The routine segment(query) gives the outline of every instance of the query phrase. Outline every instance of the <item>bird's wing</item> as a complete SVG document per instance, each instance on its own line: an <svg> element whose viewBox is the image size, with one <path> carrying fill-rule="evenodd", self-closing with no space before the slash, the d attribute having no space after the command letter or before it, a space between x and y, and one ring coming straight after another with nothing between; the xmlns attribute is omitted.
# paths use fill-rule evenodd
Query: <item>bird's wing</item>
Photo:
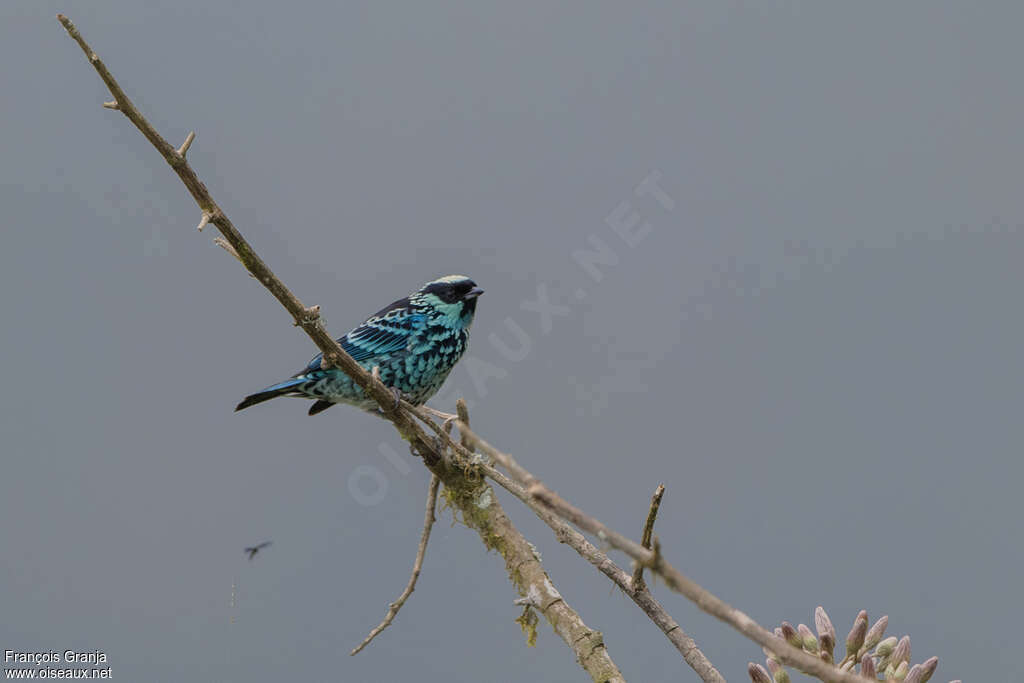
<svg viewBox="0 0 1024 683"><path fill-rule="evenodd" d="M375 314L353 330L338 340L343 349L358 362L377 356L400 351L406 348L412 335L426 324L426 316L410 308L408 299L401 299ZM310 362L305 370L306 372L319 369L323 354L318 354Z"/></svg>

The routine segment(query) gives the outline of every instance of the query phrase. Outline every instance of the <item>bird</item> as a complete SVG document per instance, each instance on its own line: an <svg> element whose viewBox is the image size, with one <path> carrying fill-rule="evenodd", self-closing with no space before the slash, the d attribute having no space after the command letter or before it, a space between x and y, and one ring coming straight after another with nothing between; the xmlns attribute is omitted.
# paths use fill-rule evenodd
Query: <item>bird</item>
<svg viewBox="0 0 1024 683"><path fill-rule="evenodd" d="M467 347L469 331L475 315L477 299L484 291L465 275L448 275L426 283L419 289L385 307L337 340L343 349L367 371L376 371L381 381L400 397L415 405L421 405L436 393ZM297 397L315 400L308 412L311 417L337 404L347 404L372 412L377 410L377 404L346 374L338 368L322 369L322 353L316 355L305 367L288 379L245 397L236 407L236 411L282 396Z"/></svg>
<svg viewBox="0 0 1024 683"><path fill-rule="evenodd" d="M244 548L244 552L248 554L248 558L251 562L257 553L262 549L271 545L273 542L268 540L260 543L254 546Z"/></svg>

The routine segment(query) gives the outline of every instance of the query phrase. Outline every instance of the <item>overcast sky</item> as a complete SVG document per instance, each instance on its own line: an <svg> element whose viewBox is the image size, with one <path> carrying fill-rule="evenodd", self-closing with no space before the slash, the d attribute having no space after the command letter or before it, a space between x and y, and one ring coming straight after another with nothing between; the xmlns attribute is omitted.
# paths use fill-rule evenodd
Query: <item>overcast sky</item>
<svg viewBox="0 0 1024 683"><path fill-rule="evenodd" d="M767 626L810 621L822 603L844 636L859 608L890 617L892 635L911 634L914 661L940 656L938 680L1020 681L1022 529L1024 206L1023 4L1004 2L513 2L495 3L65 2L9 0L0 5L2 120L0 275L0 431L0 650L103 650L116 681L584 681L567 647L542 623L536 648L526 648L501 559L442 511L417 589L392 627L358 657L347 656L403 588L414 558L429 475L387 423L347 408L307 418L306 403L288 398L233 414L238 399L299 369L316 351L280 306L196 225L200 214L174 174L124 117L99 105L110 96L53 14L66 11L156 127L175 145L196 129L190 160L223 208L277 274L340 335L374 311L438 275L463 272L484 287L467 358L432 404L451 411L457 394L471 399L473 425L572 501L620 531L638 536L654 486L668 486L657 527L666 556L687 574ZM653 623L519 504L501 496L514 520L538 548L557 588L604 639L628 681L697 681ZM760 649L655 582L654 592L730 681L742 681ZM579 251L606 251L597 269L581 266ZM241 548L270 538L274 543L249 563ZM557 316L532 311L540 295L559 307ZM611 225L638 220L625 241ZM638 189L646 178L664 194Z"/></svg>

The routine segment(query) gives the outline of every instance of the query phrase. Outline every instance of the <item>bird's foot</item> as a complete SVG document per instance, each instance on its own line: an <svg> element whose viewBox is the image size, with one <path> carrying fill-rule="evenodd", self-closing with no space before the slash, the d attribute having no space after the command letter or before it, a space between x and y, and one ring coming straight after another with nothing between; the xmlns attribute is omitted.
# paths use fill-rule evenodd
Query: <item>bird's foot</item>
<svg viewBox="0 0 1024 683"><path fill-rule="evenodd" d="M393 397L394 401L391 407L386 409L380 406L377 407L377 411L383 414L391 414L398 410L401 402L403 399L410 403L410 398L395 387L388 387Z"/></svg>

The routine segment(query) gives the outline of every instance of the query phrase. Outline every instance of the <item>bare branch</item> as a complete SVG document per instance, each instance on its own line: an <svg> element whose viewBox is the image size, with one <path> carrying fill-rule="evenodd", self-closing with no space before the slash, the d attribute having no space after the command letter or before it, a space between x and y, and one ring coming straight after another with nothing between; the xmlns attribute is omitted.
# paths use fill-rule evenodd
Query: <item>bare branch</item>
<svg viewBox="0 0 1024 683"><path fill-rule="evenodd" d="M397 600L389 605L388 612L380 624L372 630L360 644L349 653L355 655L365 648L373 639L392 623L398 612L415 589L418 578L421 571L432 527L435 521L435 509L440 480L436 475L432 475L429 485L424 523L411 576L404 590Z"/></svg>
<svg viewBox="0 0 1024 683"><path fill-rule="evenodd" d="M642 531L641 544L644 548L650 549L654 525L656 518L665 489L663 484L660 483L652 497L647 517ZM637 563L633 574L632 581L634 586L639 589L643 589L647 587L642 575L643 571L643 565Z"/></svg>

